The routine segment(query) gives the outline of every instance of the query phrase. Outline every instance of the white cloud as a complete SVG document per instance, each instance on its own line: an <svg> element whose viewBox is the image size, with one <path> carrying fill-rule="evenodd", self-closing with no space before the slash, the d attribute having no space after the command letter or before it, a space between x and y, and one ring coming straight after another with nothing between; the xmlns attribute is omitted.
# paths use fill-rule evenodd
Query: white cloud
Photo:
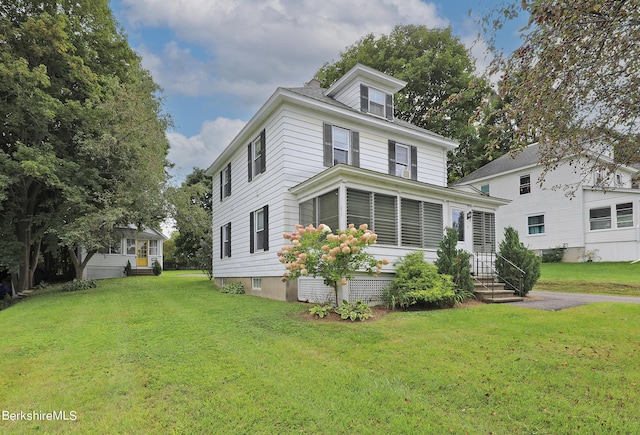
<svg viewBox="0 0 640 435"><path fill-rule="evenodd" d="M156 81L169 93L193 96L224 94L236 96L252 110L256 110L278 86L299 86L308 81L324 62L337 59L342 50L367 34L388 34L396 23L424 24L429 27L445 27L449 22L437 15L435 5L418 0L326 0L321 2L313 0L192 0L184 2L160 0L122 0L130 26L170 28L175 40L167 44L161 53L151 53L146 46L137 48L143 57L145 67L151 71Z"/></svg>
<svg viewBox="0 0 640 435"><path fill-rule="evenodd" d="M219 118L213 121L207 121L203 123L200 133L196 136L188 137L176 132L168 132L167 135L170 145L168 160L175 164L173 172L179 182L187 175L192 172L194 167L205 169L209 166L240 131L245 124L245 121L223 118Z"/></svg>

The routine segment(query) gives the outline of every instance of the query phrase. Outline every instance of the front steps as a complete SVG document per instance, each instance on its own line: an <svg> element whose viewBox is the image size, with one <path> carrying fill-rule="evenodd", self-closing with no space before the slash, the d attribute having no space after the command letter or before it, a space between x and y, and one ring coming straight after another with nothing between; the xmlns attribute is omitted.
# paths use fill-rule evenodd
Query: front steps
<svg viewBox="0 0 640 435"><path fill-rule="evenodd" d="M474 295L476 296L477 300L486 303L499 303L516 302L524 300L524 298L519 296L514 296L514 291L505 289L504 283L497 282L491 277L479 277L473 276L474 284Z"/></svg>
<svg viewBox="0 0 640 435"><path fill-rule="evenodd" d="M131 271L131 275L134 276L154 276L153 271L150 267L149 269L140 268L138 269L132 269Z"/></svg>

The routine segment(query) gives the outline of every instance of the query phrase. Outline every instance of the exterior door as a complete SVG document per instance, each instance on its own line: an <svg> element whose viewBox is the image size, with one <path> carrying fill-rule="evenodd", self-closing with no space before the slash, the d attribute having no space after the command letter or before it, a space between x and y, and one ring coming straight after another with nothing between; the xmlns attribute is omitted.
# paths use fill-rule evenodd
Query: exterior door
<svg viewBox="0 0 640 435"><path fill-rule="evenodd" d="M136 243L136 267L148 267L148 240L138 240Z"/></svg>

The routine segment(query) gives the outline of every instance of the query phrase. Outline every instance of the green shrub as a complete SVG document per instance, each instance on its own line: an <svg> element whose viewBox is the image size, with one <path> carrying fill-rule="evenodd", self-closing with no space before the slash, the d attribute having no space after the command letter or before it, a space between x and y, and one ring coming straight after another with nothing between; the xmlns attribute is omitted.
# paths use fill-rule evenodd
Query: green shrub
<svg viewBox="0 0 640 435"><path fill-rule="evenodd" d="M559 246L557 247L545 250L542 253L542 263L554 263L561 262L563 258L566 247Z"/></svg>
<svg viewBox="0 0 640 435"><path fill-rule="evenodd" d="M458 238L458 231L454 228L448 227L438 249L435 264L440 274L450 275L452 278L456 295L459 302L473 298L474 285L471 275L471 254L464 250L457 248Z"/></svg>
<svg viewBox="0 0 640 435"><path fill-rule="evenodd" d="M505 236L499 247L500 256L496 259L495 265L498 275L505 283L507 288L515 290L518 295L525 296L533 287L540 276L540 269L541 259L532 251L526 248L524 244L520 242L518 232L511 227L507 227L504 232ZM517 269L514 265L524 271L524 277L521 271Z"/></svg>
<svg viewBox="0 0 640 435"><path fill-rule="evenodd" d="M159 260L155 259L152 265L153 274L156 276L157 276L161 275L162 271L162 265L157 261Z"/></svg>
<svg viewBox="0 0 640 435"><path fill-rule="evenodd" d="M74 280L63 284L61 288L62 291L69 292L85 290L95 288L98 286L95 280L80 280L74 279Z"/></svg>
<svg viewBox="0 0 640 435"><path fill-rule="evenodd" d="M397 264L396 275L391 284L383 291L383 298L388 308L393 309L397 306L403 309L416 305L443 307L452 307L457 300L451 276L439 274L436 266L426 262L422 251L417 251L407 255Z"/></svg>
<svg viewBox="0 0 640 435"><path fill-rule="evenodd" d="M220 290L221 293L234 294L245 294L245 291L243 286L242 283L238 282L234 282L226 284Z"/></svg>
<svg viewBox="0 0 640 435"><path fill-rule="evenodd" d="M318 316L319 318L323 318L330 315L331 312L333 307L331 305L327 304L317 304L310 308L309 311L311 315Z"/></svg>
<svg viewBox="0 0 640 435"><path fill-rule="evenodd" d="M342 319L349 319L352 321L358 320L363 321L371 317L372 317L372 312L370 307L366 304L362 302L359 298L356 302L350 303L344 299L341 306L335 308L335 312L340 315Z"/></svg>

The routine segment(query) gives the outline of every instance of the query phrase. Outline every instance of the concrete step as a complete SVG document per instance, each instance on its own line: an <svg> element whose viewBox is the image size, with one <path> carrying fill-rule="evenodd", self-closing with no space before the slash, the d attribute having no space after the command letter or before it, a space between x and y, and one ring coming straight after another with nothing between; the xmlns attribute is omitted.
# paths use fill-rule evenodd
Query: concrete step
<svg viewBox="0 0 640 435"><path fill-rule="evenodd" d="M475 290L474 294L478 300L482 302L495 303L514 302L523 300L523 297L515 296L513 290L505 290L503 286L501 289L494 289L493 291L489 289Z"/></svg>
<svg viewBox="0 0 640 435"><path fill-rule="evenodd" d="M153 276L153 270L151 269L132 269L132 276Z"/></svg>

